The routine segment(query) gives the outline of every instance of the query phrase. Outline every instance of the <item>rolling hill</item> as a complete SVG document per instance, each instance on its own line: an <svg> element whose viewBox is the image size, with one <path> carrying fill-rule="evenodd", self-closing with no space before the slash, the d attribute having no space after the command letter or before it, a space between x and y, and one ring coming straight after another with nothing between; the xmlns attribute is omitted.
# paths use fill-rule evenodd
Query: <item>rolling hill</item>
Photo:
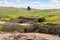
<svg viewBox="0 0 60 40"><path fill-rule="evenodd" d="M47 20L46 21L42 23L53 23L60 24L60 10L45 10L33 9L30 11L29 11L25 8L19 8L7 7L0 7L0 20L5 20L10 21L12 19L18 21L18 19L17 18L21 16L26 17L30 18L29 17L35 18L39 18L43 17Z"/></svg>

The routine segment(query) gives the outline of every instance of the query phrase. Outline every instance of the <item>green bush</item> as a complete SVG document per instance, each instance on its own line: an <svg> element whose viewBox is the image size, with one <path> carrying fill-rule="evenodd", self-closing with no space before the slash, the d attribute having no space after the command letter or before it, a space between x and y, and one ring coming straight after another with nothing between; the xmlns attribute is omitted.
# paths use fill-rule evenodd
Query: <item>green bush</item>
<svg viewBox="0 0 60 40"><path fill-rule="evenodd" d="M1 28L3 27L3 24L0 24L0 30L1 32Z"/></svg>

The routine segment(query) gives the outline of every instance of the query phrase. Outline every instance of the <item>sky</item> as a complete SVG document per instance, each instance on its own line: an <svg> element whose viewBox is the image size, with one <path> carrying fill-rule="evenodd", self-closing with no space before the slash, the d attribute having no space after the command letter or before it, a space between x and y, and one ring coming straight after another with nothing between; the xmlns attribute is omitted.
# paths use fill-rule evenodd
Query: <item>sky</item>
<svg viewBox="0 0 60 40"><path fill-rule="evenodd" d="M32 7L30 8L41 9L60 9L60 0L0 0L0 7L15 7L22 8L20 7L25 8L28 6Z"/></svg>

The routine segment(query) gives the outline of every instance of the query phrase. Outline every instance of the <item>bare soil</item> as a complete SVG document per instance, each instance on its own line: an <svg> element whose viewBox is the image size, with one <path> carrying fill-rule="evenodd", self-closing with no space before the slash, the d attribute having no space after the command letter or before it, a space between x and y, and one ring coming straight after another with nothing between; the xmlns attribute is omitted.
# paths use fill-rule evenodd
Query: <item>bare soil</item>
<svg viewBox="0 0 60 40"><path fill-rule="evenodd" d="M60 40L60 37L56 35L52 35L40 33L18 33L20 32L14 33L6 33L2 32L1 34L0 32L0 40Z"/></svg>

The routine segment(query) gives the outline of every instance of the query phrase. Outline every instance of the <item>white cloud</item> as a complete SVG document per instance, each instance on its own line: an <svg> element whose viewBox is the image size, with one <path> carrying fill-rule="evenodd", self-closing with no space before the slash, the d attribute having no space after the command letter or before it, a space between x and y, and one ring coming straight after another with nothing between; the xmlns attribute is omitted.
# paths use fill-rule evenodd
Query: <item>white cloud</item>
<svg viewBox="0 0 60 40"><path fill-rule="evenodd" d="M41 2L28 2L22 5L24 7L31 6L32 8L41 9L60 9L60 1L58 0L51 0L50 3L46 4L45 4Z"/></svg>
<svg viewBox="0 0 60 40"><path fill-rule="evenodd" d="M4 0L0 0L0 4L3 4Z"/></svg>
<svg viewBox="0 0 60 40"><path fill-rule="evenodd" d="M16 4L9 3L7 0L0 0L0 6L6 6L11 7L9 6L16 7L25 7L26 9L27 6L31 6L32 8L39 9L60 9L60 0L51 0L50 3L46 4L41 2L28 2L23 4L23 2L21 5L20 0L16 0Z"/></svg>
<svg viewBox="0 0 60 40"><path fill-rule="evenodd" d="M60 1L58 0L51 0L51 3L56 4L60 4Z"/></svg>
<svg viewBox="0 0 60 40"><path fill-rule="evenodd" d="M19 2L21 0L16 0L16 2Z"/></svg>
<svg viewBox="0 0 60 40"><path fill-rule="evenodd" d="M53 6L50 6L56 9L60 9L60 0L51 0L51 4L49 4Z"/></svg>
<svg viewBox="0 0 60 40"><path fill-rule="evenodd" d="M9 4L7 0L0 0L0 4L3 4L1 5L5 4Z"/></svg>

